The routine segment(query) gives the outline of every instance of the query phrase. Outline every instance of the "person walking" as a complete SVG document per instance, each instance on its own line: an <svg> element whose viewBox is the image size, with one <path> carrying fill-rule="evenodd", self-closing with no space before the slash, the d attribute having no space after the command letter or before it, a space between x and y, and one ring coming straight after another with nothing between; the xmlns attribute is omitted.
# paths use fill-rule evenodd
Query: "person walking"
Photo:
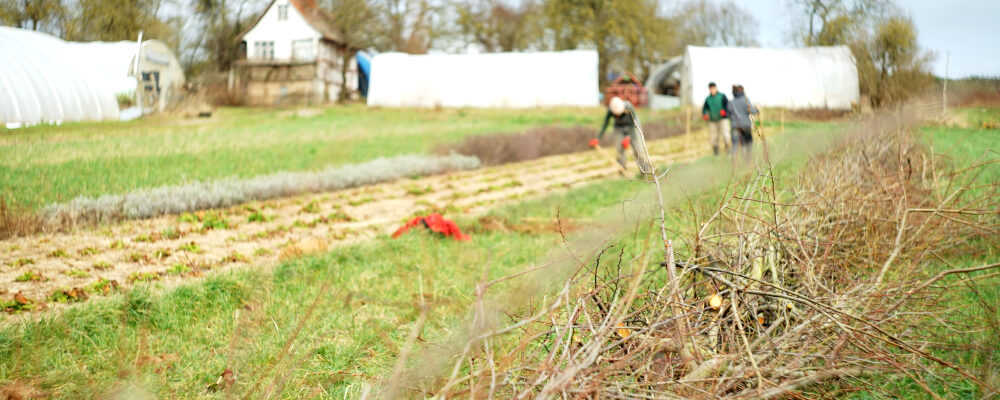
<svg viewBox="0 0 1000 400"><path fill-rule="evenodd" d="M616 147L618 155L617 161L623 168L627 169L627 159L625 150L629 148L631 142L634 135L634 124L632 115L626 109L625 103L620 97L612 97L609 102L608 110L606 114L602 128L597 138L590 141L590 147L597 147L599 141L603 136L612 120L613 120L613 129L617 134Z"/></svg>
<svg viewBox="0 0 1000 400"><path fill-rule="evenodd" d="M715 155L719 154L721 147L724 153L729 146L727 113L728 99L723 93L719 92L715 83L711 82L708 86L710 95L705 99L702 112L704 121L708 121L710 142Z"/></svg>
<svg viewBox="0 0 1000 400"><path fill-rule="evenodd" d="M734 145L732 151L735 156L738 146L746 156L752 152L753 130L753 122L750 115L758 115L759 111L755 108L745 94L744 86L740 85L734 85L733 92L733 99L729 104L729 113L731 117L732 131L732 140Z"/></svg>

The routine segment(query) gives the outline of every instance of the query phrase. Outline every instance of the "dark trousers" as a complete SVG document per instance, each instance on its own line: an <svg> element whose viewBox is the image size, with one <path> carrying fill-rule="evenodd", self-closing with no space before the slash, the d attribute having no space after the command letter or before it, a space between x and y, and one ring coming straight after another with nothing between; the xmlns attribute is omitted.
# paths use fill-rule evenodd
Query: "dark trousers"
<svg viewBox="0 0 1000 400"><path fill-rule="evenodd" d="M732 152L734 155L739 147L743 152L750 153L752 149L753 136L752 135L752 127L734 127L732 130Z"/></svg>
<svg viewBox="0 0 1000 400"><path fill-rule="evenodd" d="M628 169L627 160L626 150L623 145L622 141L627 137L633 136L634 128L630 126L626 126L628 127L615 128L616 149L618 155L617 160L620 165L626 169Z"/></svg>

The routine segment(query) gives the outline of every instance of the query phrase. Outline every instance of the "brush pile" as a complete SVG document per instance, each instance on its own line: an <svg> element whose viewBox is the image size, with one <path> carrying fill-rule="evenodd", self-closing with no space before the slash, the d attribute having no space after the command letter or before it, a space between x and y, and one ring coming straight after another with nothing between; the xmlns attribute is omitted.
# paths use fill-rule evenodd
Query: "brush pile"
<svg viewBox="0 0 1000 400"><path fill-rule="evenodd" d="M766 151L756 172L730 185L718 203L698 210L688 231L651 230L649 235L628 236L639 243L612 243L579 263L544 302L497 310L481 302L490 284L481 285L470 333L443 377L420 389L441 398L767 398L804 396L833 386L883 390L870 384L873 376L909 378L934 398L929 382L971 381L980 395L997 391L997 379L940 355L946 337L963 336L980 327L947 319L957 292L978 286L984 278L995 284L998 263L955 269L942 260L996 244L1000 217L996 183L982 185L979 176L985 165L948 167L909 135L918 120L898 114L861 123L829 151L812 158L794 180L773 178ZM646 250L627 257L625 246L642 247L645 236ZM669 190L670 175L666 175L663 191Z"/></svg>

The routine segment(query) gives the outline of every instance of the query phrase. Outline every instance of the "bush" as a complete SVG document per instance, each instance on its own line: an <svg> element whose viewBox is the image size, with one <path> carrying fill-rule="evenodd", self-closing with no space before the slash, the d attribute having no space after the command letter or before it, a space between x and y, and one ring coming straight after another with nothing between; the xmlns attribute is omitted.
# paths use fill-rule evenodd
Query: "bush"
<svg viewBox="0 0 1000 400"><path fill-rule="evenodd" d="M134 97L128 93L117 93L116 98L119 108L123 109L131 107L135 104Z"/></svg>
<svg viewBox="0 0 1000 400"><path fill-rule="evenodd" d="M917 34L914 24L907 18L895 16L881 21L876 25L871 33L862 34L851 46L857 62L861 92L869 96L873 106L879 107L900 102L915 94L919 94L931 87L933 83L933 78L929 71L932 55L921 50L917 42Z"/></svg>

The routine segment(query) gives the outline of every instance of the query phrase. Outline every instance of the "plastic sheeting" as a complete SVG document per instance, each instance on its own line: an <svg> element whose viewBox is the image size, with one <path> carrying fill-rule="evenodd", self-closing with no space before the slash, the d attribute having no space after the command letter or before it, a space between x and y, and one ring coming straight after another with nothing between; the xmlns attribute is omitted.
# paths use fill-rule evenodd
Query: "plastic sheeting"
<svg viewBox="0 0 1000 400"><path fill-rule="evenodd" d="M371 62L372 54L365 51L357 51L355 57L357 64L358 72L358 89L362 97L367 97L368 95L371 67Z"/></svg>
<svg viewBox="0 0 1000 400"><path fill-rule="evenodd" d="M55 123L70 121L118 119L118 106L113 89L106 85L99 70L91 61L93 56L75 51L65 42L49 35L15 28L0 27L0 74L0 122L12 126L46 122Z"/></svg>
<svg viewBox="0 0 1000 400"><path fill-rule="evenodd" d="M596 106L599 100L597 51L577 50L560 52L496 53L457 55L411 55L396 53L377 54L372 60L370 86L367 99L368 106L409 107L475 107L516 108L562 106Z"/></svg>
<svg viewBox="0 0 1000 400"><path fill-rule="evenodd" d="M138 50L136 42L66 42L69 51L80 57L86 57L87 63L100 75L99 82L103 86L111 89L113 93L133 93L136 88L137 81L135 77L130 75L133 68L133 60Z"/></svg>
<svg viewBox="0 0 1000 400"><path fill-rule="evenodd" d="M682 91L686 103L700 108L708 94L708 82L716 82L721 91L730 97L732 84L741 84L754 105L795 109L816 108L842 110L850 110L853 103L858 103L860 96L858 74L854 60L849 48L845 46L778 49L720 47L713 48L688 46L684 59Z"/></svg>

